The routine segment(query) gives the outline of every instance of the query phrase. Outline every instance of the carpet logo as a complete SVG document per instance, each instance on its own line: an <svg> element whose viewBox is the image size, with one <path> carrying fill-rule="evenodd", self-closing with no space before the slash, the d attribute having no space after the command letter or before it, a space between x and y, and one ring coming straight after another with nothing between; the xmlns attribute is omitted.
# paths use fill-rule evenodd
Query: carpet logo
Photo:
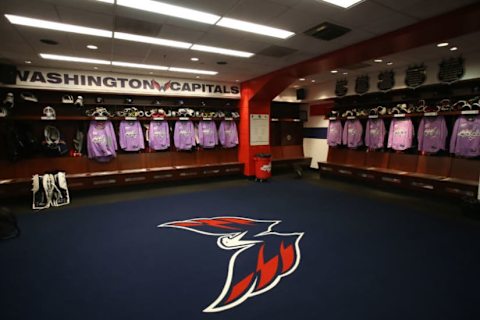
<svg viewBox="0 0 480 320"><path fill-rule="evenodd" d="M218 312L230 309L242 303L247 299L266 292L272 289L279 283L281 279L293 273L300 263L300 253L299 244L304 232L282 233L275 232L271 229L280 223L280 220L258 220L240 217L215 217L213 218L199 218L165 223L157 226L183 229L205 235L217 237L217 245L222 249L235 251L229 261L227 276L224 287L216 300L202 311L207 312Z"/></svg>

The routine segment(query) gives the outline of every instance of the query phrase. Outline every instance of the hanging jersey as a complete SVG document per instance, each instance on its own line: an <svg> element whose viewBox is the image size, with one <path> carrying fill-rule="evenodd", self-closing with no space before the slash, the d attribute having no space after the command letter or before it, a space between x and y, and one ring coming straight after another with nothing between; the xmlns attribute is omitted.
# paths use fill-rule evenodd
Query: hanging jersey
<svg viewBox="0 0 480 320"><path fill-rule="evenodd" d="M218 132L218 137L220 142L222 146L226 148L230 148L234 147L238 145L238 136L237 127L235 121L222 121L220 124Z"/></svg>
<svg viewBox="0 0 480 320"><path fill-rule="evenodd" d="M195 144L195 135L194 126L192 121L182 121L184 120L175 122L174 137L174 141L175 147L179 150L190 150Z"/></svg>
<svg viewBox="0 0 480 320"><path fill-rule="evenodd" d="M363 128L360 121L357 119L353 120L347 120L343 129L343 134L342 141L343 139L343 144L348 146L350 148L356 148L362 145L362 140Z"/></svg>
<svg viewBox="0 0 480 320"><path fill-rule="evenodd" d="M386 131L383 119L369 119L366 124L365 141L365 145L371 149L379 149L384 147L384 143Z"/></svg>
<svg viewBox="0 0 480 320"><path fill-rule="evenodd" d="M201 120L203 121L199 121L197 129L198 131L198 144L204 148L211 148L215 147L218 143L218 135L216 125L214 121L205 121Z"/></svg>
<svg viewBox="0 0 480 320"><path fill-rule="evenodd" d="M126 120L120 122L119 129L119 140L121 149L127 151L137 151L145 148L144 141L143 131L141 125L139 121L124 121Z"/></svg>
<svg viewBox="0 0 480 320"><path fill-rule="evenodd" d="M101 162L105 162L110 160L116 156L116 150L118 149L117 142L114 130L111 121L91 121L89 127L87 138L87 145L88 157L94 159Z"/></svg>
<svg viewBox="0 0 480 320"><path fill-rule="evenodd" d="M149 147L154 150L164 150L170 147L170 139L169 126L167 121L151 121L149 127Z"/></svg>
<svg viewBox="0 0 480 320"><path fill-rule="evenodd" d="M327 134L327 144L330 146L334 146L341 145L342 143L342 133L343 133L342 129L342 125L340 120L331 120L328 127Z"/></svg>
<svg viewBox="0 0 480 320"><path fill-rule="evenodd" d="M404 150L408 149L412 146L412 142L414 134L414 130L412 122L409 118L401 119L394 118L391 122L389 131L388 142L388 148L391 148L395 150Z"/></svg>
<svg viewBox="0 0 480 320"><path fill-rule="evenodd" d="M480 156L480 115L472 117L460 116L456 121L454 127L450 143L450 152L455 154L459 156L468 157L475 157Z"/></svg>
<svg viewBox="0 0 480 320"><path fill-rule="evenodd" d="M445 150L446 140L448 132L444 116L437 116L435 117L423 117L421 120L418 131L418 150L425 152L433 153L437 152L441 150Z"/></svg>

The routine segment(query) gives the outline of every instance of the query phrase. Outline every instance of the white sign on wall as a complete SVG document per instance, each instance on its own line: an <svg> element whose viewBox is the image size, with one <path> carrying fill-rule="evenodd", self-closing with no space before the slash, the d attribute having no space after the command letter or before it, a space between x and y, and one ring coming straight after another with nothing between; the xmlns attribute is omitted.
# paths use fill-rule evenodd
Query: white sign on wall
<svg viewBox="0 0 480 320"><path fill-rule="evenodd" d="M250 114L250 145L252 146L269 145L269 114Z"/></svg>
<svg viewBox="0 0 480 320"><path fill-rule="evenodd" d="M163 78L155 76L142 76L110 73L62 70L55 70L43 68L19 68L17 74L16 85L12 85L7 87L13 87L39 89L60 90L91 92L137 94L147 95L208 97L229 98L240 98L240 89L238 84L170 78Z"/></svg>

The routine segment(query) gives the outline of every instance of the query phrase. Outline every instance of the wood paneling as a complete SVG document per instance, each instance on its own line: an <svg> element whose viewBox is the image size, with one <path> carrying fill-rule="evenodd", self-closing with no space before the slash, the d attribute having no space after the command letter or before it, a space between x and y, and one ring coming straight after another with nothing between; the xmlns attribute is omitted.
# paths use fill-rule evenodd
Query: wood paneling
<svg viewBox="0 0 480 320"><path fill-rule="evenodd" d="M480 173L480 161L478 160L467 159L457 158L451 158L452 161L450 173L450 177L454 178L461 179L469 180L478 182Z"/></svg>
<svg viewBox="0 0 480 320"><path fill-rule="evenodd" d="M418 173L434 175L439 176L445 176L445 177L449 176L449 173L451 165L451 158L449 157L425 156L419 155L418 158L417 171Z"/></svg>
<svg viewBox="0 0 480 320"><path fill-rule="evenodd" d="M389 157L389 161L388 168L390 169L409 172L416 172L417 168L417 164L418 156L416 155L405 154L399 153L390 153Z"/></svg>
<svg viewBox="0 0 480 320"><path fill-rule="evenodd" d="M365 164L366 167L385 168L389 167L388 166L389 158L389 153L383 152L382 152L371 151L366 153Z"/></svg>

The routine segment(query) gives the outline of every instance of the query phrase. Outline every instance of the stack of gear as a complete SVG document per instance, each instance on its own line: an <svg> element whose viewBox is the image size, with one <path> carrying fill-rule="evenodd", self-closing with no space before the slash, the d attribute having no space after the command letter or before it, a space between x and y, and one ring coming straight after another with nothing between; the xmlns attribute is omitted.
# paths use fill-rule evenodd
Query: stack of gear
<svg viewBox="0 0 480 320"><path fill-rule="evenodd" d="M230 148L234 147L238 145L238 134L237 127L235 121L227 121L223 120L220 124L218 132L218 137L221 144L224 148Z"/></svg>
<svg viewBox="0 0 480 320"><path fill-rule="evenodd" d="M90 117L113 117L113 116L106 108L102 107L95 107L97 108L93 109L86 110L86 115Z"/></svg>
<svg viewBox="0 0 480 320"><path fill-rule="evenodd" d="M60 132L56 127L50 125L46 125L44 129L44 141L42 142L42 146L45 153L50 156L59 156L64 155L68 153L68 148L66 143L64 139L62 139Z"/></svg>
<svg viewBox="0 0 480 320"><path fill-rule="evenodd" d="M121 149L125 151L138 151L145 148L143 132L141 125L139 121L124 121L126 120L120 122L119 129L119 140Z"/></svg>
<svg viewBox="0 0 480 320"><path fill-rule="evenodd" d="M116 137L111 121L91 121L89 127L87 137L87 150L89 159L94 159L100 162L107 162L111 160L116 157L116 150L118 149Z"/></svg>
<svg viewBox="0 0 480 320"><path fill-rule="evenodd" d="M64 172L59 172L56 174L49 174L39 175L37 174L32 177L32 188L33 196L32 209L44 209L53 206L62 206L70 203L69 193L67 185L66 177Z"/></svg>
<svg viewBox="0 0 480 320"><path fill-rule="evenodd" d="M39 148L38 140L35 137L31 128L26 126L23 126L19 128L16 126L8 125L6 129L6 138L5 142L7 147L7 156L10 161L14 162L19 160L33 155Z"/></svg>
<svg viewBox="0 0 480 320"><path fill-rule="evenodd" d="M187 108L180 108L179 110L178 108L177 115L179 117L193 117L195 115L195 111L193 109Z"/></svg>
<svg viewBox="0 0 480 320"><path fill-rule="evenodd" d="M50 106L48 106L43 109L43 113L46 118L54 118L56 117L56 113L54 108Z"/></svg>
<svg viewBox="0 0 480 320"><path fill-rule="evenodd" d="M125 108L121 111L117 111L116 114L117 116L122 117L142 117L145 115L143 111L138 109L134 107L129 107Z"/></svg>
<svg viewBox="0 0 480 320"><path fill-rule="evenodd" d="M214 148L218 143L218 135L216 126L214 121L203 121L203 120L198 123L196 130L197 128L197 140L198 144L204 148Z"/></svg>
<svg viewBox="0 0 480 320"><path fill-rule="evenodd" d="M75 136L73 140L74 150L73 150L71 155L74 157L78 157L82 156L83 149L84 145L84 134L81 129L77 129Z"/></svg>
<svg viewBox="0 0 480 320"><path fill-rule="evenodd" d="M14 106L14 97L13 93L9 92L6 96L3 102L2 106L0 110L0 117L6 117L8 114L9 110L13 108Z"/></svg>
<svg viewBox="0 0 480 320"><path fill-rule="evenodd" d="M20 94L20 96L24 101L33 102L38 102L38 100L34 94L28 92L24 92Z"/></svg>

